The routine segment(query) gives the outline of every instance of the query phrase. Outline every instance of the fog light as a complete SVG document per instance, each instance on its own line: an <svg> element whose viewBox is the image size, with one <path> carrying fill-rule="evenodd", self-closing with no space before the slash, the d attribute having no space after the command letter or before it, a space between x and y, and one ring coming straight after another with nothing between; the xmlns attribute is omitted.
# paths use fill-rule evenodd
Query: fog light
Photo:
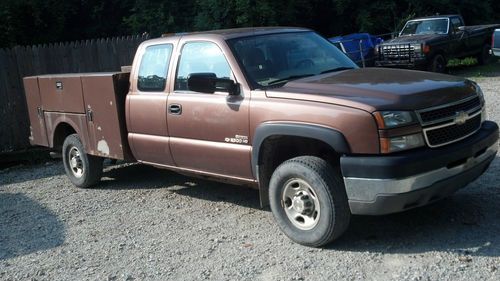
<svg viewBox="0 0 500 281"><path fill-rule="evenodd" d="M418 133L416 134L408 135L389 138L381 138L380 143L381 153L390 153L420 147L426 145L422 134Z"/></svg>

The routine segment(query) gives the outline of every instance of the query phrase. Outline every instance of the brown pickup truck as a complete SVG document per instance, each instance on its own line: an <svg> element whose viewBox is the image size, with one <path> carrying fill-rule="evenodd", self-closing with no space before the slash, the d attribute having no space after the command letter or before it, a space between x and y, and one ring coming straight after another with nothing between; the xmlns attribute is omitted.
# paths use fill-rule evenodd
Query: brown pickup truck
<svg viewBox="0 0 500 281"><path fill-rule="evenodd" d="M130 160L191 175L259 188L262 206L269 205L282 231L295 242L310 246L321 246L339 237L347 228L352 214L379 215L402 211L430 203L450 195L481 175L497 155L498 125L485 119L485 103L480 86L468 80L446 75L416 71L372 68L360 69L331 43L311 30L296 28L250 28L185 34L145 41L138 49L131 72L48 75L24 78L24 82L31 121L31 143L61 150L67 176L77 187L89 187L100 182L103 158Z"/></svg>

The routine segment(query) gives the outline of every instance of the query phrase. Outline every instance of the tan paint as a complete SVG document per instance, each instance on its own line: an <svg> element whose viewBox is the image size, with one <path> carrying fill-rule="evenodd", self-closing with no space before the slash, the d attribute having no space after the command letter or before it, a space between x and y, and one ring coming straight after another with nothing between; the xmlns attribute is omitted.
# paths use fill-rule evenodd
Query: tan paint
<svg viewBox="0 0 500 281"><path fill-rule="evenodd" d="M43 143L44 123L48 134L48 145L53 147L53 133L58 124L65 122L73 126L82 139L88 153L96 155L120 159L134 158L144 163L188 173L243 182L255 182L251 170L251 146L257 127L263 123L276 122L287 122L318 125L339 131L344 135L353 154L379 154L379 134L372 112L379 110L414 110L451 102L474 93L469 81L445 75L397 70L375 69L362 69L326 74L292 81L283 87L266 91L251 89L236 59L225 41L232 38L280 32L299 32L308 30L297 28L245 28L243 29L212 31L154 39L142 43L137 51L129 78L128 73L105 73L50 75L25 78L31 125L32 143ZM190 41L209 41L215 43L224 53L233 73L234 79L240 85L241 96L229 96L225 93L206 94L173 91L176 67L183 44ZM172 44L173 48L165 90L160 92L142 92L137 89L137 73L143 53L147 47L156 44ZM168 115L167 108L172 103L181 104L182 115ZM36 108L39 104L45 112L45 118L37 121ZM63 89L54 89L57 81L63 82ZM86 116L87 110L92 110L92 121Z"/></svg>

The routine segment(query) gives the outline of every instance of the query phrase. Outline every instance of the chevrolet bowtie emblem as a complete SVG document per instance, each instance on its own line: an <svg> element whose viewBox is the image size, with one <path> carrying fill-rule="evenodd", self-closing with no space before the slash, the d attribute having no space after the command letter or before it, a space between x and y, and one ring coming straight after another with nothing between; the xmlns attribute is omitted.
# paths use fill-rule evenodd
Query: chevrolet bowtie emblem
<svg viewBox="0 0 500 281"><path fill-rule="evenodd" d="M455 120L454 119L455 124L460 125L461 125L465 124L468 119L469 116L467 112L461 111L456 113Z"/></svg>

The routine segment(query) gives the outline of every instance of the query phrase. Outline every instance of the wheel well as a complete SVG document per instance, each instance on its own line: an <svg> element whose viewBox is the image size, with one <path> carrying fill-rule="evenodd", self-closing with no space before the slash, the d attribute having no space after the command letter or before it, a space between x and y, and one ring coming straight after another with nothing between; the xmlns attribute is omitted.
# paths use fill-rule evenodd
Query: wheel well
<svg viewBox="0 0 500 281"><path fill-rule="evenodd" d="M66 123L59 123L54 132L53 139L53 148L57 149L61 148L63 144L66 137L72 134L75 134L76 132L72 126Z"/></svg>
<svg viewBox="0 0 500 281"><path fill-rule="evenodd" d="M442 55L446 62L447 61L448 61L445 51L441 49L437 50L436 50L432 56L432 59L438 55Z"/></svg>
<svg viewBox="0 0 500 281"><path fill-rule="evenodd" d="M285 161L300 156L315 156L325 160L331 165L335 167L340 165L340 154L336 152L333 148L324 142L319 140L310 138L293 136L272 136L265 139L261 146L258 161L258 168L259 186L261 202L262 207L269 205L268 194L268 188L271 176L276 168Z"/></svg>

